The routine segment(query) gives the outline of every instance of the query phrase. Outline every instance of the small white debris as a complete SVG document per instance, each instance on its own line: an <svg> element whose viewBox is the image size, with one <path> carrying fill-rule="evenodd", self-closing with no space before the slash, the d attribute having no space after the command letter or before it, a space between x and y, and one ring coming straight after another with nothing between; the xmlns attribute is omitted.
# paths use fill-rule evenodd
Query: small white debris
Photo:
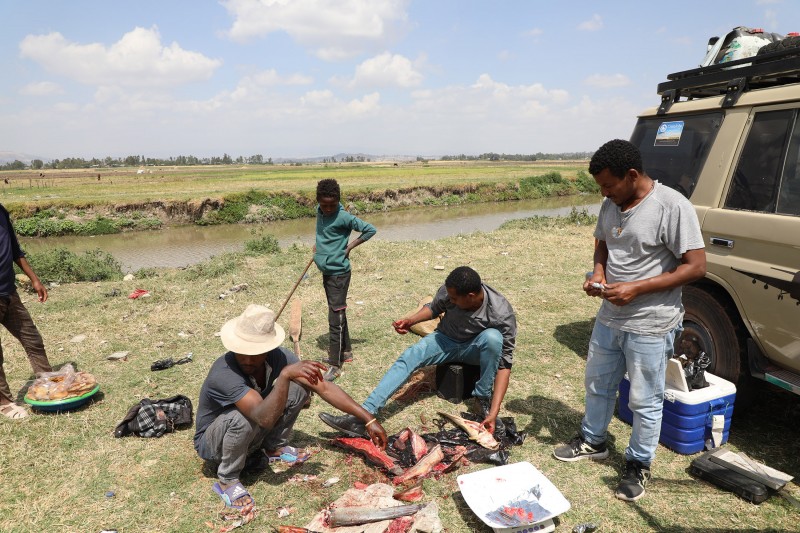
<svg viewBox="0 0 800 533"><path fill-rule="evenodd" d="M444 270L445 267L440 265L436 265L432 268L435 270Z"/></svg>
<svg viewBox="0 0 800 533"><path fill-rule="evenodd" d="M127 356L128 356L130 352L128 351L119 351L113 353L105 358L108 360L113 360L111 361L120 360L127 360Z"/></svg>
<svg viewBox="0 0 800 533"><path fill-rule="evenodd" d="M355 303L358 305L364 305L364 301L356 301Z"/></svg>
<svg viewBox="0 0 800 533"><path fill-rule="evenodd" d="M79 343L84 341L87 337L85 334L79 334L70 339L70 342L75 343Z"/></svg>
<svg viewBox="0 0 800 533"><path fill-rule="evenodd" d="M190 335L182 331L177 334L177 335L182 338L188 338Z"/></svg>
<svg viewBox="0 0 800 533"><path fill-rule="evenodd" d="M131 272L123 277L123 281L131 281L135 279L135 277Z"/></svg>
<svg viewBox="0 0 800 533"><path fill-rule="evenodd" d="M331 486L339 482L341 480L337 477L331 477L322 483L322 487L326 488Z"/></svg>

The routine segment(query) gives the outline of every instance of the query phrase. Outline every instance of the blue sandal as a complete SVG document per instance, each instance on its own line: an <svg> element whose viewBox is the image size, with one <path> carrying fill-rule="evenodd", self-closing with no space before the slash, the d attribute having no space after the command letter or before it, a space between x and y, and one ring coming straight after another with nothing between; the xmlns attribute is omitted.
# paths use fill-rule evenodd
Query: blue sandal
<svg viewBox="0 0 800 533"><path fill-rule="evenodd" d="M217 481L215 482L212 487L215 493L217 493L224 503L226 507L240 510L254 501L252 497L245 487L239 482L223 490ZM244 497L249 497L251 501L244 505L235 505L232 503Z"/></svg>

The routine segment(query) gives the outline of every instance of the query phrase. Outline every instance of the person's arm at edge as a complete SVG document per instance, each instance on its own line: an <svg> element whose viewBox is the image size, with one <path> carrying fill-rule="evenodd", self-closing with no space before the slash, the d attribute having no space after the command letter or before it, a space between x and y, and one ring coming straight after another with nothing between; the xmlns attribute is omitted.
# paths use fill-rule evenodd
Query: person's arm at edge
<svg viewBox="0 0 800 533"><path fill-rule="evenodd" d="M30 280L33 288L37 292L39 301L43 303L47 301L48 297L48 293L46 288L35 273L25 257L26 256L21 256L13 260Z"/></svg>

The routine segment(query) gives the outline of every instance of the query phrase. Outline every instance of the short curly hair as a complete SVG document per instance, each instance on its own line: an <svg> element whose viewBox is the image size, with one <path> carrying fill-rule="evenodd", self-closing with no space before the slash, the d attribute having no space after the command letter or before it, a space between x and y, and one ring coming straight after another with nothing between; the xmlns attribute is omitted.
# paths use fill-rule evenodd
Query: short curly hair
<svg viewBox="0 0 800 533"><path fill-rule="evenodd" d="M606 169L614 176L618 178L623 178L629 169L634 169L640 173L644 173L641 154L638 148L627 140L615 139L605 143L595 152L590 161L589 168L589 173L594 176Z"/></svg>
<svg viewBox="0 0 800 533"><path fill-rule="evenodd" d="M461 266L454 269L447 277L445 281L445 287L455 289L456 293L460 295L466 295L470 293L478 293L481 289L481 279L478 273L473 269L467 266Z"/></svg>
<svg viewBox="0 0 800 533"><path fill-rule="evenodd" d="M316 195L317 201L321 198L333 198L337 201L341 199L340 187L338 183L335 179L322 179L317 183Z"/></svg>

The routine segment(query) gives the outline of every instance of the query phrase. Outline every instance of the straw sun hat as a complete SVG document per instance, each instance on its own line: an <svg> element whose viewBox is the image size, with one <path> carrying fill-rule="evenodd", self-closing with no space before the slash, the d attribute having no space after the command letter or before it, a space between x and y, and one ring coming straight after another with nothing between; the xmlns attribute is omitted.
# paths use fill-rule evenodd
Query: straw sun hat
<svg viewBox="0 0 800 533"><path fill-rule="evenodd" d="M285 333L282 327L275 323L275 313L263 305L250 304L240 316L229 321L221 328L220 335L224 347L232 352L244 355L260 355L280 346L285 338Z"/></svg>

